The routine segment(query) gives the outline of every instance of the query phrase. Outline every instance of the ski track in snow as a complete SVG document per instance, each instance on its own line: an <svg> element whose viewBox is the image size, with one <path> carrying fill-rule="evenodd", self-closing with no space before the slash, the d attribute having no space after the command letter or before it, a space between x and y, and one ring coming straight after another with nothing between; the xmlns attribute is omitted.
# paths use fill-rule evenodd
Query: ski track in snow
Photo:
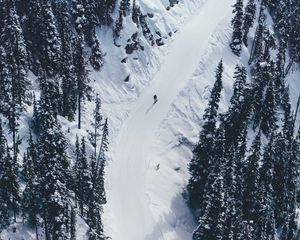
<svg viewBox="0 0 300 240"><path fill-rule="evenodd" d="M170 48L170 52L166 57L164 62L151 83L144 91L139 98L134 108L127 119L123 123L119 133L113 153L112 176L110 201L115 220L115 232L116 236L112 236L114 240L158 240L156 239L150 239L149 236L156 224L149 207L150 203L147 196L145 176L150 162L149 155L152 143L156 135L157 130L171 108L171 105L175 98L185 86L189 80L197 66L202 55L207 47L209 39L219 23L232 11L233 0L207 0L199 10L182 28L176 35ZM156 93L158 97L158 102L153 106L153 96ZM162 231L160 239L165 239Z"/></svg>

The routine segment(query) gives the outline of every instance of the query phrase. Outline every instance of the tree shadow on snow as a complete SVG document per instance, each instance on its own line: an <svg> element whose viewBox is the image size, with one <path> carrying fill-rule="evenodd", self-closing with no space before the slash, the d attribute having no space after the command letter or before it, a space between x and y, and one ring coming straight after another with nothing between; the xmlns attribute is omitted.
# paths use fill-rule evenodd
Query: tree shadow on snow
<svg viewBox="0 0 300 240"><path fill-rule="evenodd" d="M196 222L182 195L178 193L173 199L170 207L169 212L164 213L156 224L152 232L146 236L146 240L164 240L168 239L177 240L192 240L192 234L196 226ZM152 207L155 208L154 204Z"/></svg>

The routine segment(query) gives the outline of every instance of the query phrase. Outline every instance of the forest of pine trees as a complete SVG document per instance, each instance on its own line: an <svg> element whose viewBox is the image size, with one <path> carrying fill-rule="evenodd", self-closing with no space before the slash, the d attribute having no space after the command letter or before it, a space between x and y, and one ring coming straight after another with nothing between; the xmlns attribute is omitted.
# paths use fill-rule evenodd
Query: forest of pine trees
<svg viewBox="0 0 300 240"><path fill-rule="evenodd" d="M106 202L104 185L105 155L108 145L108 120L102 117L100 97L94 98L87 69L101 70L104 63L100 42L96 34L96 27L112 25L112 14L116 6L116 0L96 1L75 0L70 1L26 0L0 0L0 232L12 224L21 222L31 227L36 232L36 240L43 236L48 240L54 239L75 240L76 219L78 215L86 222L90 229L88 234L90 240L106 239L101 221L102 207ZM59 115L71 121L76 121L80 129L83 107L86 100L95 102L94 120L92 122L94 132L90 134L91 144L94 153L90 156L86 149L86 138L77 136L76 148L74 153L66 140L58 120ZM29 126L28 139L20 139L19 127L21 115L30 107L34 108ZM40 93L38 99L32 91L32 80L28 77L29 72L35 75ZM20 145L27 143L28 147L23 157L20 154Z"/></svg>
<svg viewBox="0 0 300 240"><path fill-rule="evenodd" d="M233 8L233 15L232 24L233 32L230 46L234 55L241 56L243 47L251 51L249 62L250 73L247 73L246 66L237 65L235 69L233 91L228 111L224 113L218 112L222 83L223 64L221 60L216 70L216 76L210 99L203 118L204 122L200 134L199 141L194 150L193 158L189 166L191 177L188 184L189 200L190 205L199 224L193 235L194 240L238 239L265 240L295 240L300 239L300 230L297 226L298 216L296 211L300 204L299 172L300 162L300 130L297 117L299 102L296 111L293 111L289 97L289 89L285 85L285 78L294 64L299 64L299 56L300 52L299 43L300 25L299 16L299 1L287 0L277 0L247 1L237 0ZM275 22L274 33L272 33L266 21L269 16ZM249 33L254 30L254 38L250 41Z"/></svg>

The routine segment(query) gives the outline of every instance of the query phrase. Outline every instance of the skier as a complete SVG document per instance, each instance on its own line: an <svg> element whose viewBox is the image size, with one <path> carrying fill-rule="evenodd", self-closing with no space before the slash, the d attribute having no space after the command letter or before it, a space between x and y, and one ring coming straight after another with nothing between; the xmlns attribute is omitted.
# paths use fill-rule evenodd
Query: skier
<svg viewBox="0 0 300 240"><path fill-rule="evenodd" d="M154 101L154 104L158 101L157 96L158 95L154 95L153 97Z"/></svg>

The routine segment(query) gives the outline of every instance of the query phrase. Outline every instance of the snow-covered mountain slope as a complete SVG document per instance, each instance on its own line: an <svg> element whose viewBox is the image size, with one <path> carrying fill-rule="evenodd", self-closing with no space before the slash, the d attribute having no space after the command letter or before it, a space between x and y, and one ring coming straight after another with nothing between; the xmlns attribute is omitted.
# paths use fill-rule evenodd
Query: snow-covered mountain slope
<svg viewBox="0 0 300 240"><path fill-rule="evenodd" d="M197 142L203 114L214 78L214 70L219 60L223 58L225 67L224 82L224 90L222 96L221 111L225 111L232 93L233 75L235 65L242 62L246 67L249 55L248 49L243 48L243 58L237 58L231 51L229 47L231 32L230 25L232 5L234 1L204 1L203 5L195 12L193 17L180 27L180 31L175 35L172 43L164 49L168 52L152 81L133 104L129 104L131 109L127 115L122 117L120 121L124 121L121 125L112 148L111 156L113 160L109 165L108 176L108 184L109 200L105 210L106 230L113 239L190 239L195 224L184 199L184 188L189 177L187 167L193 145ZM299 74L296 68L287 81L291 87L292 103L295 108L299 86L296 80ZM153 106L152 95L157 94L159 99L158 103Z"/></svg>
<svg viewBox="0 0 300 240"><path fill-rule="evenodd" d="M221 102L221 111L226 110L232 91L233 75L235 64L242 63L247 67L248 51L245 47L241 58L236 57L229 48L231 33L230 24L233 0L183 0L167 11L169 0L139 0L138 2L144 14L155 14L148 19L152 30L162 33L165 45L161 47L153 47L141 36L141 44L145 47L144 51L139 50L130 55L125 54L124 45L136 29L130 18L125 19L121 42L122 47L117 47L113 44L111 29L103 28L99 30L98 35L105 53L105 65L101 72L91 71L92 87L101 96L103 113L109 118L110 142L106 180L107 203L104 207L103 215L105 234L113 240L190 240L196 224L186 202L184 190L189 177L187 167L192 155L193 146L197 142L203 114L214 80L214 71L219 60L223 57L225 70L224 75L224 89ZM95 103L86 102L82 121L82 129L78 131L76 122L70 122L63 118L59 117L65 135L70 146L70 157L74 146L76 134L80 136L88 136L87 130L92 130L91 118ZM0 235L3 239L35 239L31 229L19 227L16 234L3 231ZM26 149L26 140L28 133L28 124L32 115L32 108L30 107L21 119L20 134L24 139L20 152L21 156ZM300 88L298 81L299 71L295 69L286 81L290 84L293 106L295 106ZM88 226L78 217L77 239L83 240L87 239ZM38 88L33 77L33 89L39 97ZM153 104L153 94L158 94L158 102ZM88 145L87 154L91 153L92 147ZM129 76L128 81L124 81Z"/></svg>
<svg viewBox="0 0 300 240"><path fill-rule="evenodd" d="M159 162L156 158L156 153L152 148L157 142L159 134L158 130L161 123L166 117L171 108L172 103L181 90L185 87L209 44L209 39L216 30L218 25L231 15L232 0L226 0L221 3L216 0L206 1L193 17L186 22L175 36L173 41L163 62L150 85L143 91L134 104L133 108L121 126L116 143L111 146L113 162L110 164L108 173L109 181L107 211L112 211L111 231L107 234L114 239L126 240L131 239L139 240L144 239L190 239L193 226L191 216L182 198L176 199L181 193L182 182L176 187L172 186L176 178L180 178L180 169L174 169L169 174L171 185L154 180L161 174ZM154 93L158 95L158 102L154 105L152 97ZM173 157L180 158L180 155ZM168 177L168 174L163 176Z"/></svg>

